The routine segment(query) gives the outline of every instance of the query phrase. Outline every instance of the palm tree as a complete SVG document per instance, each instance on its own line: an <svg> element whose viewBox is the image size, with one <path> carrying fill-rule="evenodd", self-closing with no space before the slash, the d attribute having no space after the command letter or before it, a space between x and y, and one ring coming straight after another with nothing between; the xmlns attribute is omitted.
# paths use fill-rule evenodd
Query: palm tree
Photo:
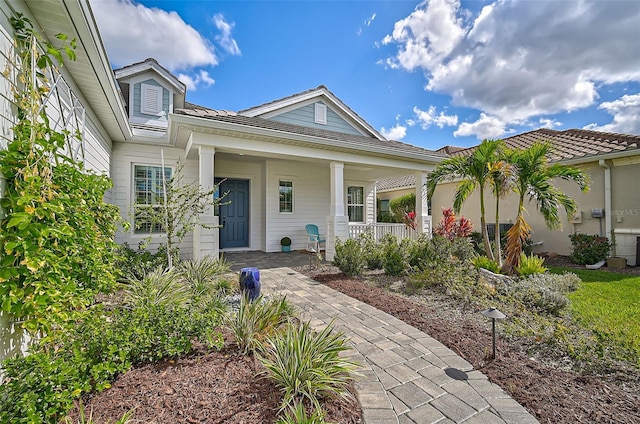
<svg viewBox="0 0 640 424"><path fill-rule="evenodd" d="M435 170L429 174L427 185L428 198L432 197L438 183L447 180L461 179L456 189L454 196L453 208L455 213L459 214L462 206L472 192L479 188L481 224L481 230L486 256L494 260L486 228L484 193L484 187L489 182L491 173L490 164L496 162L498 152L502 142L501 140L484 140L469 156L456 156L445 160L437 166Z"/></svg>
<svg viewBox="0 0 640 424"><path fill-rule="evenodd" d="M507 234L506 259L507 265L513 268L519 265L519 260L523 245L531 233L531 229L524 219L524 201L526 197L535 204L538 211L543 215L545 222L549 229L553 230L561 227L559 209L562 205L568 216L572 216L576 208L576 202L551 183L556 178L576 182L583 192L588 191L588 181L587 174L575 167L556 163L550 166L548 158L551 152L551 144L544 142L536 142L527 149L523 150L515 150L509 153L509 162L514 166L515 178L514 191L518 194L519 200L516 221Z"/></svg>
<svg viewBox="0 0 640 424"><path fill-rule="evenodd" d="M502 260L501 241L499 211L500 199L512 190L514 182L513 166L506 160L507 154L502 151L498 151L499 160L489 164L490 178L490 183L495 200L495 217L494 252L494 259L497 263L499 267L502 267Z"/></svg>

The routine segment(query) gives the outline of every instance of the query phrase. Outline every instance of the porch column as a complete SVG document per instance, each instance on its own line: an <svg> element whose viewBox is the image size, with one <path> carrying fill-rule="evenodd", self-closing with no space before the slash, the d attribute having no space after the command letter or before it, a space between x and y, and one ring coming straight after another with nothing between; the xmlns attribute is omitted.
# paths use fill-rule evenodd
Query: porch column
<svg viewBox="0 0 640 424"><path fill-rule="evenodd" d="M427 181L427 173L421 172L416 172L415 176L416 184L415 188L416 200L416 209L415 207L418 232L421 233L425 233L431 235L432 229L432 218L429 214L427 193L427 189L426 185Z"/></svg>
<svg viewBox="0 0 640 424"><path fill-rule="evenodd" d="M335 244L336 238L345 241L348 237L348 218L345 214L344 193L344 164L339 162L331 162L330 167L330 214L327 218L326 257L328 261L333 260L335 253Z"/></svg>
<svg viewBox="0 0 640 424"><path fill-rule="evenodd" d="M370 182L365 188L365 224L375 224L377 220L377 216L376 187L376 182Z"/></svg>
<svg viewBox="0 0 640 424"><path fill-rule="evenodd" d="M210 206L199 218L200 222L208 226L216 226L216 228L205 228L198 226L194 229L193 238L193 259L201 259L207 256L218 258L219 254L219 230L217 227L219 223L219 218L214 215L214 209ZM215 148L201 146L198 148L199 158L199 183L201 190L206 191L210 190L215 186L214 175L214 164Z"/></svg>

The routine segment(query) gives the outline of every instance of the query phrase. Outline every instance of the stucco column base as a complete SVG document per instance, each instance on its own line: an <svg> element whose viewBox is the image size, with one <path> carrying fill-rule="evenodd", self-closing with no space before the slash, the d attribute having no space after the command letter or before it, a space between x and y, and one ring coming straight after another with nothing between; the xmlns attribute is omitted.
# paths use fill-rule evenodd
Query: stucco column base
<svg viewBox="0 0 640 424"><path fill-rule="evenodd" d="M349 235L348 220L348 216L327 216L327 231L325 257L327 261L332 261L335 255L335 249L336 239L343 241L347 240Z"/></svg>
<svg viewBox="0 0 640 424"><path fill-rule="evenodd" d="M208 256L215 258L219 258L219 216L200 215L199 220L202 223L208 226L213 226L216 228L204 228L200 226L196 226L193 233L193 258L198 260Z"/></svg>

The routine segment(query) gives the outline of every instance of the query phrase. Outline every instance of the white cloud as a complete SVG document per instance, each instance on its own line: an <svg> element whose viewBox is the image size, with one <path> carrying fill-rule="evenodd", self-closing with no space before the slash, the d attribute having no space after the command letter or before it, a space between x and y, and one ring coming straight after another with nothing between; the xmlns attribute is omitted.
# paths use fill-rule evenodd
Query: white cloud
<svg viewBox="0 0 640 424"><path fill-rule="evenodd" d="M610 102L604 102L599 105L598 109L603 109L608 113L614 116L611 123L599 126L595 124L586 125L585 129L589 129L610 132L634 134L640 134L640 93L632 95L625 95L618 99Z"/></svg>
<svg viewBox="0 0 640 424"><path fill-rule="evenodd" d="M419 123L420 123L422 129L428 129L431 125L435 125L442 129L445 126L453 126L457 125L458 121L458 115L446 115L443 110L438 114L436 110L435 106L430 106L429 110L427 111L422 110L418 107L414 107L413 110Z"/></svg>
<svg viewBox="0 0 640 424"><path fill-rule="evenodd" d="M375 19L377 15L378 14L374 13L369 18L365 20L365 24L368 28L371 24Z"/></svg>
<svg viewBox="0 0 640 424"><path fill-rule="evenodd" d="M547 128L552 129L555 127L561 126L563 124L562 123L554 119L548 118L540 118L538 122L539 126L543 128Z"/></svg>
<svg viewBox="0 0 640 424"><path fill-rule="evenodd" d="M210 42L189 25L175 12L169 12L156 8L149 8L129 0L102 0L92 2L91 6L100 28L101 36L106 46L112 65L122 66L142 61L152 56L162 65L172 71L189 69L194 67L215 66L219 62L214 49Z"/></svg>
<svg viewBox="0 0 640 424"><path fill-rule="evenodd" d="M502 135L513 132L513 130L506 130L507 123L496 117L486 115L485 113L481 113L479 119L471 123L463 122L453 134L456 137L475 135L478 140L499 138Z"/></svg>
<svg viewBox="0 0 640 424"><path fill-rule="evenodd" d="M406 132L407 128L398 123L387 131L383 126L380 132L386 139L393 140L402 140L406 136Z"/></svg>
<svg viewBox="0 0 640 424"><path fill-rule="evenodd" d="M195 91L199 85L200 86L208 87L215 84L215 79L211 78L208 72L201 69L197 74L193 75L194 76L181 73L176 76L181 81L186 85L188 90Z"/></svg>
<svg viewBox="0 0 640 424"><path fill-rule="evenodd" d="M455 0L432 0L421 3L410 15L396 23L392 33L382 40L382 44L396 44L398 52L386 62L389 67L424 71L427 79L426 89L452 96L455 105L474 108L484 112L486 117L493 117L505 123L521 122L530 118L588 107L598 100L598 90L610 83L640 81L640 9L634 1L604 1L582 0L560 1L496 1L486 6L474 17Z"/></svg>
<svg viewBox="0 0 640 424"><path fill-rule="evenodd" d="M228 53L234 55L241 55L241 51L237 44L235 40L231 35L232 30L236 23L230 23L226 22L222 14L216 14L214 17L214 22L218 30L220 30L221 34L216 36L215 39L222 48Z"/></svg>

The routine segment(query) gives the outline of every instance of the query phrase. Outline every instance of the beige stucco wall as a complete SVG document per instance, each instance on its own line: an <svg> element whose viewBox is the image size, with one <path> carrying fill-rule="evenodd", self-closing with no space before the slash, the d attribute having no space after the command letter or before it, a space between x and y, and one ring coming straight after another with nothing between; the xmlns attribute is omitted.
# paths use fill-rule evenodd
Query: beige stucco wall
<svg viewBox="0 0 640 424"><path fill-rule="evenodd" d="M604 170L596 161L576 166L588 173L590 190L586 193L581 192L575 183L564 181L556 181L555 185L576 201L581 220L570 222L563 210L561 214L563 226L560 230L549 230L534 203L526 203L526 219L533 229L532 240L543 243L534 249L535 253L552 252L567 255L571 254L571 245L568 236L574 232L589 234L602 234L611 238L611 234L606 234L606 218L592 218L592 209L597 208L605 209ZM612 229L631 229L640 231L640 191L637 184L640 179L640 163L613 166L615 162L607 161L611 171L612 203L610 211L604 212L611 217ZM432 200L434 225L441 220L440 209L452 206L456 183L446 183L438 185ZM500 223L512 223L516 216L517 208L517 198L514 193L501 200L500 207ZM480 218L479 203L479 192L474 192L462 208L461 214L472 220L475 229L479 229ZM616 241L622 252L630 264L635 264L635 242L636 234L623 235L617 234ZM485 212L488 224L495 222L495 200L492 194L486 189L485 194Z"/></svg>

